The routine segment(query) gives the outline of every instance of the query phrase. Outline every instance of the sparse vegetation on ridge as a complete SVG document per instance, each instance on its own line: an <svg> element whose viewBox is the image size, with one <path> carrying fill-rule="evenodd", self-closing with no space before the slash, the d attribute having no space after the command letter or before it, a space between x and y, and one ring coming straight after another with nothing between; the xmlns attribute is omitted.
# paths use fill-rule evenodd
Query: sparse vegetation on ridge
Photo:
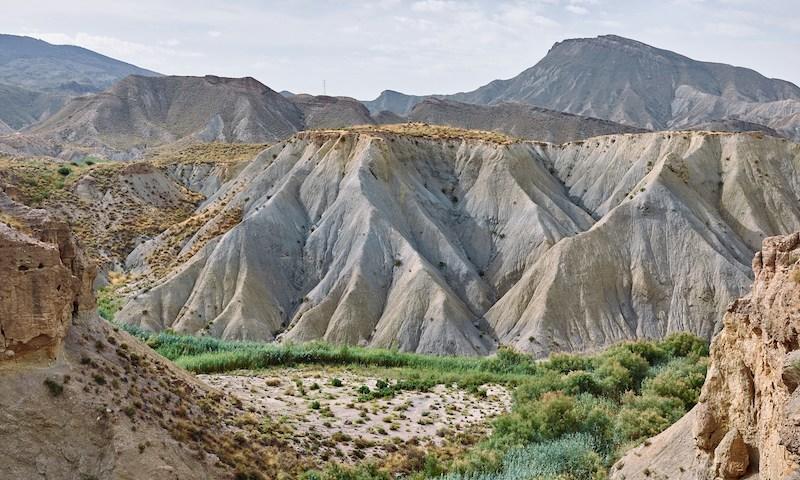
<svg viewBox="0 0 800 480"><path fill-rule="evenodd" d="M520 140L499 132L466 129L415 122L380 125L370 125L356 126L335 130L311 130L310 133L321 132L352 132L362 134L393 134L414 137L420 137L449 140L477 140L506 145L521 141Z"/></svg>

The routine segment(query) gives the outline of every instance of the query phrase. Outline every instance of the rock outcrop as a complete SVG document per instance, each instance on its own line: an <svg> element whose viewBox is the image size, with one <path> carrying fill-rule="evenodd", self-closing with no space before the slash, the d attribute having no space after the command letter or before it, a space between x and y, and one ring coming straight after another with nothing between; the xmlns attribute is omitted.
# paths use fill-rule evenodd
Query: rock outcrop
<svg viewBox="0 0 800 480"><path fill-rule="evenodd" d="M92 315L95 307L91 283L94 277L94 268L83 256L77 247L66 223L53 219L45 210L33 210L16 203L0 191L0 271L3 279L0 286L0 361L22 361L32 357L54 358L60 348L74 317Z"/></svg>
<svg viewBox="0 0 800 480"><path fill-rule="evenodd" d="M634 338L657 338L675 331L690 331L709 339L721 326L720 318L729 302L743 294L751 284L750 259L765 235L800 230L798 198L800 145L761 135L676 132L605 136L561 145L515 141L497 134L413 125L302 133L263 152L203 205L190 219L137 248L127 261L134 274L142 275L119 319L154 330L167 328L234 339L319 339L432 353L484 354L504 343L540 356L558 350L583 351Z"/></svg>
<svg viewBox="0 0 800 480"><path fill-rule="evenodd" d="M800 233L785 236L767 238L753 260L755 280L750 294L732 303L724 318L724 327L712 344L710 368L697 406L677 424L627 455L615 466L612 478L628 480L650 478L691 479L735 479L740 478L787 479L800 477L800 393L797 389L800 368Z"/></svg>

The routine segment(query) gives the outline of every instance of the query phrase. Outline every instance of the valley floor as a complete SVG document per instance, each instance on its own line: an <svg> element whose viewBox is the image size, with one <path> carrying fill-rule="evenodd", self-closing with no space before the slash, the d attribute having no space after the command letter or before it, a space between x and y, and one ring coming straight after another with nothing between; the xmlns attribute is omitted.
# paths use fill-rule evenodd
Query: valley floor
<svg viewBox="0 0 800 480"><path fill-rule="evenodd" d="M428 390L406 390L390 396L373 396L368 392L377 392L397 375L396 371L381 369L299 367L295 368L276 368L253 372L244 371L231 374L198 375L201 380L229 395L239 398L245 408L255 415L270 416L272 424L272 431L300 450L319 452L320 459L355 464L367 458L383 458L398 450L398 445L409 443L426 448L442 447L456 432L467 433L476 438L485 438L490 432L490 421L511 408L511 396L508 388L500 385L488 385L469 391L454 384L446 385L439 384Z"/></svg>

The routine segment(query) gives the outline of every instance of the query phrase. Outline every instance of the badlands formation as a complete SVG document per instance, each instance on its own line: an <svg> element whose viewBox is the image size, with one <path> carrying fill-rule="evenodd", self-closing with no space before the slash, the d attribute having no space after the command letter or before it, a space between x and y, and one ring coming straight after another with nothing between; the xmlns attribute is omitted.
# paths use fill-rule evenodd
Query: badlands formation
<svg viewBox="0 0 800 480"><path fill-rule="evenodd" d="M800 389L800 356L798 350L800 323L800 233L785 236L767 238L752 262L755 279L751 293L731 304L723 320L723 328L712 344L709 371L697 406L681 420L650 441L630 452L613 467L611 478L619 480L652 479L702 480L747 478L774 479L795 479L800 471Z"/></svg>
<svg viewBox="0 0 800 480"><path fill-rule="evenodd" d="M425 353L486 354L505 344L541 357L553 351L587 351L631 338L659 338L671 332L690 331L708 339L722 327L721 316L730 302L745 293L751 284L750 259L765 236L800 230L798 199L800 145L754 133L667 132L605 136L561 145L518 141L496 134L408 124L300 133L263 151L202 204L190 219L139 245L126 260L135 282L125 292L130 300L117 319L152 330L165 329L232 339L300 341L323 339L331 342L396 348Z"/></svg>

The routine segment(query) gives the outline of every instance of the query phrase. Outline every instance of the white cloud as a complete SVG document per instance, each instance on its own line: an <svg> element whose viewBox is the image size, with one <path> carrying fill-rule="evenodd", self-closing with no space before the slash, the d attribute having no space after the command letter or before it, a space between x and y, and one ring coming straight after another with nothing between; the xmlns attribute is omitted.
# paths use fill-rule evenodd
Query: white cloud
<svg viewBox="0 0 800 480"><path fill-rule="evenodd" d="M567 10L573 13L580 15L585 15L589 13L589 10L586 8L578 5L570 4L565 7Z"/></svg>
<svg viewBox="0 0 800 480"><path fill-rule="evenodd" d="M413 3L411 9L416 12L433 13L439 13L450 10L461 8L457 2L449 0L421 0Z"/></svg>

